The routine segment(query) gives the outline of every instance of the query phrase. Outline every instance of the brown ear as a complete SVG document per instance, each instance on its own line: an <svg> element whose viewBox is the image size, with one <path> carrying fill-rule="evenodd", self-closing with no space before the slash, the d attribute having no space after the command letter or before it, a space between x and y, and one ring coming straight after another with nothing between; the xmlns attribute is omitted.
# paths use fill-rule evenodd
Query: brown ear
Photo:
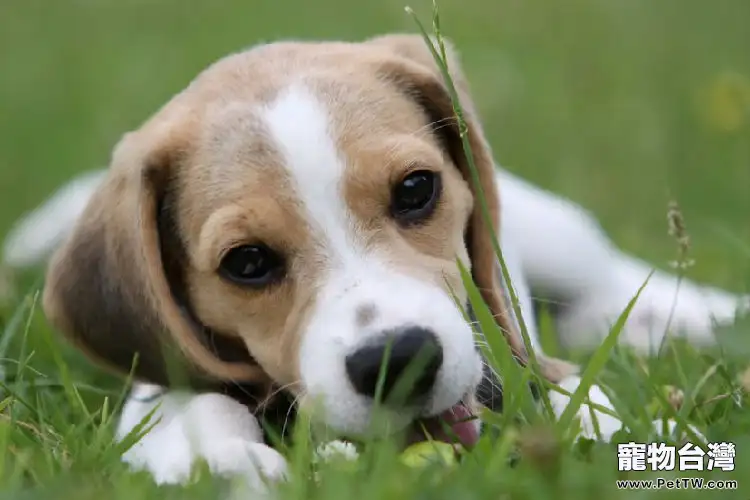
<svg viewBox="0 0 750 500"><path fill-rule="evenodd" d="M439 68L423 38L418 35L386 35L371 39L368 43L382 47L395 56L384 62L381 70L384 76L403 88L417 99L427 112L432 123L440 123L439 132L452 158L469 184L474 194L474 208L466 235L466 242L472 265L472 276L484 299L504 333L512 350L523 363L527 363L527 355L522 337L519 332L500 279L499 267L493 247L491 234L487 229L477 197L477 187L473 181L462 143L451 99ZM500 201L496 184L495 165L491 149L485 137L470 95L468 83L460 67L457 56L451 44L446 41L447 66L457 91L467 127L467 134L478 176L479 184L488 205L490 219L495 228L499 228ZM545 378L556 383L577 370L575 366L564 361L537 355Z"/></svg>
<svg viewBox="0 0 750 500"><path fill-rule="evenodd" d="M185 137L152 123L150 129L128 134L117 147L106 179L89 203L72 235L53 257L48 269L43 299L43 306L48 319L87 354L120 372L130 372L135 354L139 356L135 377L161 384L168 384L167 350L176 346L198 371L197 375L233 380L256 381L265 375L252 363L243 344L234 346L244 354L242 363L222 361L208 345L207 332L192 318L189 309L179 300L180 290L168 277L168 269L174 269L179 255L174 248L179 239L171 225L167 198L170 178L176 175L181 156L186 150Z"/></svg>

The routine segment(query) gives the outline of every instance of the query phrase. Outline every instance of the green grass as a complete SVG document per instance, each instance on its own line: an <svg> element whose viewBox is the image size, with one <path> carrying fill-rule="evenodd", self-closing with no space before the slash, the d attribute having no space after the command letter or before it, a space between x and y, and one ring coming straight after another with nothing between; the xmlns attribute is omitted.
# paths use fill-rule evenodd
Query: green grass
<svg viewBox="0 0 750 500"><path fill-rule="evenodd" d="M666 210L671 198L679 201L691 235L690 257L697 262L686 275L737 291L747 290L750 274L750 8L747 0L720 0L712 4L695 0L573 0L566 2L498 0L464 1L441 1L442 31L457 44L498 161L540 185L569 196L595 212L618 245L663 267L677 255L677 244L667 235ZM0 219L0 235L18 217L76 172L104 165L117 138L138 124L210 62L227 53L259 41L281 38L359 38L390 31L418 31L399 1L343 2L338 0L257 2L232 0L216 3L179 0L74 2L31 0L0 6ZM112 442L112 426L122 394L121 382L99 371L55 337L35 306L35 274L23 277L31 292L25 300L0 309L0 360L0 496L11 498L213 498L228 486L200 473L188 488L156 488L145 474L130 474L118 459L123 447ZM318 485L307 479L308 447L297 445L294 478L283 490L291 498L349 499L412 498L439 499L503 498L651 498L656 492L615 490L615 479L691 474L618 474L615 445L572 442L565 429L545 423L541 409L529 406L520 371L510 399L517 411L485 415L486 425L495 428L459 466L411 469L401 465L386 442L372 447L356 467L325 466ZM738 380L749 364L748 321L724 331L722 346L705 352L672 343L659 358L641 359L626 350L607 348L590 356L591 373L608 391L633 433L622 440L651 441L647 421L665 414L696 425L712 441L733 441L738 448L735 472L703 472L704 477L739 480L740 491L712 493L727 498L747 499L750 486L741 475L750 469L750 400ZM698 498L711 493L685 490L659 491L659 497ZM675 411L664 386L682 389L685 399ZM422 20L430 19L430 4L422 1L411 4ZM508 366L508 354L489 344L499 366Z"/></svg>

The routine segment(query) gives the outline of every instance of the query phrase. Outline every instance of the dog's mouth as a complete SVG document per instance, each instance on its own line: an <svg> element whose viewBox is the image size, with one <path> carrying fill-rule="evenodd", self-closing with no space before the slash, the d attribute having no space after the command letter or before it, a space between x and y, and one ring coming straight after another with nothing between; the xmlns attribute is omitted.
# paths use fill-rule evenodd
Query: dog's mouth
<svg viewBox="0 0 750 500"><path fill-rule="evenodd" d="M479 430L475 421L476 417L465 403L459 402L437 416L420 419L414 422L410 433L407 439L407 446L430 439L469 448L473 447L479 441Z"/></svg>

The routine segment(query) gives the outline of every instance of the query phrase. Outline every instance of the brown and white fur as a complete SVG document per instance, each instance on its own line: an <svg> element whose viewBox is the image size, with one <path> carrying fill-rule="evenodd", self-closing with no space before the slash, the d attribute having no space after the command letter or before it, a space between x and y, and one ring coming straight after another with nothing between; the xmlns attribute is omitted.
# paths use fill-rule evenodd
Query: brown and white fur
<svg viewBox="0 0 750 500"><path fill-rule="evenodd" d="M449 292L467 302L455 258L466 264L520 360L527 358L513 317L508 311L489 236L485 231L446 88L425 44L418 36L390 35L358 43L284 42L258 46L216 62L115 148L109 169L82 179L20 225L7 247L6 262L24 265L60 244L49 265L43 307L52 323L91 357L120 372L128 372L136 353L138 382L123 411L117 436L124 437L158 404L161 421L123 458L135 467L149 470L158 482L184 482L197 458L205 459L216 474L241 474L258 488L263 477L282 478L286 469L284 458L266 444L252 406L218 388L235 383L251 386L262 395L282 389L339 434L353 437L368 431L374 400L353 385L346 361L356 352L415 327L433 335L442 350L442 362L420 404L391 408L385 418L398 430L418 419L439 416L461 402L471 405L483 370L473 334ZM577 386L576 366L544 356L539 347L530 291L566 302L557 323L566 344L594 346L648 275L650 266L617 250L585 211L497 168L456 58L451 50L449 66L459 88L482 185L545 377L572 392ZM730 322L741 299L729 293L683 282L674 316L675 327L696 341L711 339L713 319ZM661 340L677 287L675 277L662 273L653 277L624 332L624 342L646 350ZM412 172L428 171L442 180L435 205L428 215L408 222L392 209L394 187ZM281 268L268 284L239 284L226 276L226 259L234 249L263 243L279 255ZM169 359L189 370L187 387L167 390ZM62 223L40 235L39 222L50 221L50 206L71 215L72 232ZM597 412L603 438L611 436L622 423ZM590 411L580 410L584 434L594 434ZM591 400L612 407L602 390L592 387ZM568 398L551 394L558 415L564 410ZM81 205L65 212L72 197Z"/></svg>

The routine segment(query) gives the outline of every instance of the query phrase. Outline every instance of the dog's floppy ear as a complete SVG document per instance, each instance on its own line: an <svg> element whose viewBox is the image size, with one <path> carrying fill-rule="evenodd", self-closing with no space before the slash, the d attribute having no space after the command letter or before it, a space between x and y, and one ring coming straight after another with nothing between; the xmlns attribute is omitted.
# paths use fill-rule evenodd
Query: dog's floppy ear
<svg viewBox="0 0 750 500"><path fill-rule="evenodd" d="M381 35L366 42L381 47L386 52L390 52L391 57L385 57L379 72L414 97L426 111L430 120L438 125L436 129L454 161L471 187L474 197L474 208L466 235L466 241L472 265L472 276L484 299L505 334L511 348L524 363L527 357L524 344L506 300L499 273L499 269L490 234L483 219L481 208L463 147L451 99L440 70L429 48L420 35ZM470 95L468 83L462 72L452 45L446 41L447 65L458 94L467 128L466 133L472 152L481 188L487 202L490 218L495 228L499 227L499 214L500 206L496 181L494 159L489 145L485 137ZM561 360L538 356L545 377L555 382L576 371L576 367Z"/></svg>
<svg viewBox="0 0 750 500"><path fill-rule="evenodd" d="M176 346L192 365L188 375L226 380L257 381L264 374L251 360L243 344L238 342L236 347L243 353L242 361L227 362L221 359L208 345L207 332L191 316L180 296L181 292L170 280L180 254L173 247L180 241L169 215L170 180L178 175L179 165L190 145L189 137L163 122L153 120L138 131L126 135L115 149L107 176L90 201L71 235L50 260L43 297L43 305L47 318L78 347L91 357L120 372L130 372L135 354L139 356L135 377L161 384L168 384L167 349Z"/></svg>

